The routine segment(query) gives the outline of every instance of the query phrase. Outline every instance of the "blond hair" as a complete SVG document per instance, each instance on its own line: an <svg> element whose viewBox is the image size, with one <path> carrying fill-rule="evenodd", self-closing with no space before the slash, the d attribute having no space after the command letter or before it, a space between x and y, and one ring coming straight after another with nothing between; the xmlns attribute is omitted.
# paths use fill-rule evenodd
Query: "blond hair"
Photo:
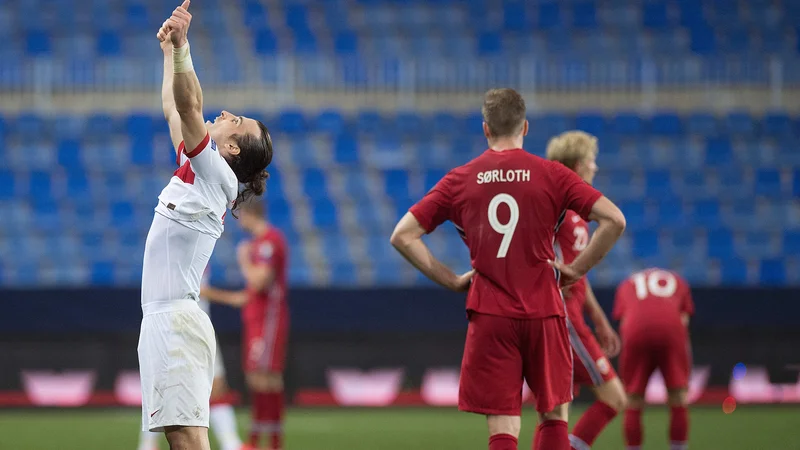
<svg viewBox="0 0 800 450"><path fill-rule="evenodd" d="M575 130L577 131L568 131L551 138L547 145L546 154L547 159L557 161L574 171L578 163L586 158L590 155L596 155L598 151L597 137L583 131Z"/></svg>
<svg viewBox="0 0 800 450"><path fill-rule="evenodd" d="M524 100L520 94L514 90L509 88L504 88L500 89L492 89L486 92L482 109L483 120L487 125L492 138L511 137L518 135L522 130L526 117L526 108Z"/></svg>

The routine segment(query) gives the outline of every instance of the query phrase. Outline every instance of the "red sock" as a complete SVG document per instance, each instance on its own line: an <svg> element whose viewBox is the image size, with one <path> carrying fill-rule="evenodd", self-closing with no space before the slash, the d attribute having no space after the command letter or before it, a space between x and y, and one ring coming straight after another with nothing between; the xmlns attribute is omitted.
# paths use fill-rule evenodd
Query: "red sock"
<svg viewBox="0 0 800 450"><path fill-rule="evenodd" d="M489 450L517 450L518 439L512 435L506 434L496 434L489 437Z"/></svg>
<svg viewBox="0 0 800 450"><path fill-rule="evenodd" d="M608 405L600 401L596 401L586 410L573 429L571 439L573 448L580 450L591 447L596 439L609 422L613 420L617 415L617 411Z"/></svg>
<svg viewBox="0 0 800 450"><path fill-rule="evenodd" d="M688 409L684 406L673 406L670 410L670 436L671 446L674 448L685 448L688 439L689 419Z"/></svg>
<svg viewBox="0 0 800 450"><path fill-rule="evenodd" d="M251 417L251 429L248 442L250 446L257 447L260 445L261 437L264 430L265 414L268 403L265 399L266 393L259 392L255 392L252 394Z"/></svg>
<svg viewBox="0 0 800 450"><path fill-rule="evenodd" d="M570 450L570 446L568 428L567 422L559 420L545 420L537 428L537 432L538 438L535 445L534 450Z"/></svg>
<svg viewBox="0 0 800 450"><path fill-rule="evenodd" d="M625 442L628 447L634 447L641 446L643 442L641 420L641 409L626 409L624 416L624 421L623 425Z"/></svg>
<svg viewBox="0 0 800 450"><path fill-rule="evenodd" d="M269 404L268 413L266 419L269 424L271 449L280 449L282 446L283 424L284 402L284 395L282 391L269 393Z"/></svg>

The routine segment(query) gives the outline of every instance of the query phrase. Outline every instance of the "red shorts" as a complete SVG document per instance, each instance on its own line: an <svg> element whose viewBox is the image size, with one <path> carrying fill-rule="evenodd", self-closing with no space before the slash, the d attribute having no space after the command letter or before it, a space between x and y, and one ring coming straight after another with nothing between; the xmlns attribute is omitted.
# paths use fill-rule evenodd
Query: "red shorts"
<svg viewBox="0 0 800 450"><path fill-rule="evenodd" d="M600 346L597 340L589 328L585 323L574 323L569 327L570 335L570 340L573 350L574 382L576 386L581 385L599 386L610 380L614 379L617 375Z"/></svg>
<svg viewBox="0 0 800 450"><path fill-rule="evenodd" d="M662 373L667 389L671 390L676 389L688 388L691 366L691 353L688 339L684 335L666 339L643 338L635 339L627 339L623 336L619 370L627 393L643 396L652 373L658 368Z"/></svg>
<svg viewBox="0 0 800 450"><path fill-rule="evenodd" d="M572 359L566 322L564 317L549 317L541 319L518 319L471 313L462 363L459 392L459 410L488 415L521 415L522 393L522 382L526 381L536 400L536 409L540 412L550 412L558 405L572 401Z"/></svg>
<svg viewBox="0 0 800 450"><path fill-rule="evenodd" d="M245 321L243 328L243 363L245 372L284 372L289 330L289 317L288 310L282 303L270 310L261 321Z"/></svg>

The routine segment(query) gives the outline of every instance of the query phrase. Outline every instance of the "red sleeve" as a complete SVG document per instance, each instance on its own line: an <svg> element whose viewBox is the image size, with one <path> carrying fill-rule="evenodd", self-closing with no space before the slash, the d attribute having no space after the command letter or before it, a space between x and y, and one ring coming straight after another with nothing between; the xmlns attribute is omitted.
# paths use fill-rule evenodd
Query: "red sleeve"
<svg viewBox="0 0 800 450"><path fill-rule="evenodd" d="M574 211L588 222L588 217L594 204L603 194L584 181L579 176L569 169L559 163L552 163L552 172L554 176L556 187L558 191L563 197L562 209L569 209Z"/></svg>
<svg viewBox="0 0 800 450"><path fill-rule="evenodd" d="M617 321L621 320L624 314L625 310L625 297L624 292L626 287L628 283L626 279L626 281L619 285L616 291L615 296L614 305L613 309L612 314L613 319Z"/></svg>
<svg viewBox="0 0 800 450"><path fill-rule="evenodd" d="M203 140L190 152L186 152L185 145L183 141L180 146L185 153L188 158L193 158L199 155L208 144L211 136L207 133Z"/></svg>
<svg viewBox="0 0 800 450"><path fill-rule="evenodd" d="M689 287L688 283L681 279L682 288L683 294L681 301L681 313L685 313L689 315L693 315L695 309L690 287Z"/></svg>
<svg viewBox="0 0 800 450"><path fill-rule="evenodd" d="M267 237L256 242L255 246L253 250L252 259L253 264L261 265L274 266L277 260L278 262L282 256L282 249L279 241L271 237Z"/></svg>
<svg viewBox="0 0 800 450"><path fill-rule="evenodd" d="M445 177L440 180L421 200L410 208L409 211L417 220L426 232L429 233L436 229L441 224L450 219L452 204L452 186L451 175L449 172Z"/></svg>

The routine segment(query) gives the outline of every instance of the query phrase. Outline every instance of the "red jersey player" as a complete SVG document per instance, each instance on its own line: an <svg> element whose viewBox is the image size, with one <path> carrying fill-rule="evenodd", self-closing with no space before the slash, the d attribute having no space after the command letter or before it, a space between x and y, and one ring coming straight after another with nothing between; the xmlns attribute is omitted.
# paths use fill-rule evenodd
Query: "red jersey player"
<svg viewBox="0 0 800 450"><path fill-rule="evenodd" d="M670 407L670 437L672 450L685 450L688 446L688 423L687 394L691 363L690 345L688 331L689 316L693 314L694 306L688 283L676 273L665 269L653 268L632 274L617 287L613 316L621 321L622 351L620 358L620 371L629 397L629 401L624 420L624 434L628 450L639 449L642 443L641 411L644 406L644 394L651 374L657 369L661 370L668 392L668 400Z"/></svg>
<svg viewBox="0 0 800 450"><path fill-rule="evenodd" d="M253 241L244 243L238 247L238 261L246 282L246 293L225 291L209 287L202 292L210 300L242 307L243 333L243 359L247 384L253 394L252 405L252 428L247 449L258 447L263 434L270 433L270 449L277 450L281 448L284 401L283 394L283 378L289 329L289 312L287 304L287 246L283 234L266 221L263 203L254 201L241 206L240 224L253 236Z"/></svg>
<svg viewBox="0 0 800 450"><path fill-rule="evenodd" d="M607 358L616 356L620 347L620 337L615 333L595 296L587 280L585 276L576 283L563 291L570 321L570 335L573 351L575 390L581 385L590 385L597 398L576 424L570 437L572 447L577 450L588 450L606 426L625 406L626 398L623 386ZM551 139L547 148L547 158L562 163L591 185L597 170L596 157L598 149L596 137L581 131L569 131ZM575 211L567 211L564 222L556 234L557 249L563 262L570 263L586 248L590 238L588 224ZM595 326L596 338L584 318L584 311L589 314Z"/></svg>
<svg viewBox="0 0 800 450"><path fill-rule="evenodd" d="M457 291L469 290L466 306L469 322L460 378L459 409L486 415L489 432L489 450L517 449L522 396L521 383L525 379L535 396L540 417L538 449L565 450L569 448L567 421L568 405L572 398L572 359L565 316L566 312L559 290L559 279L565 286L578 280L607 253L624 230L625 218L616 206L564 166L527 153L521 147L528 130L524 99L513 89L495 89L487 92L483 106L483 130L490 148L474 160L449 172L434 188L401 219L391 237L391 244L421 272L444 287ZM598 229L588 247L569 266L555 261L553 246L554 235L568 208L599 223ZM421 238L447 220L454 224L469 248L473 270L458 276L433 256Z"/></svg>

